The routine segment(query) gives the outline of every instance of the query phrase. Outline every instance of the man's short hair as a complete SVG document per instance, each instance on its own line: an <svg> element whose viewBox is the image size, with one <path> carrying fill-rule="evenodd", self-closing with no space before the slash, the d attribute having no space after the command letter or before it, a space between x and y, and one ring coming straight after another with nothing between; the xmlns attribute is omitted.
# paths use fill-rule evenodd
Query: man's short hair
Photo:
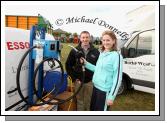
<svg viewBox="0 0 167 123"><path fill-rule="evenodd" d="M80 36L85 33L88 34L89 34L90 37L90 33L87 31L82 31L80 34Z"/></svg>

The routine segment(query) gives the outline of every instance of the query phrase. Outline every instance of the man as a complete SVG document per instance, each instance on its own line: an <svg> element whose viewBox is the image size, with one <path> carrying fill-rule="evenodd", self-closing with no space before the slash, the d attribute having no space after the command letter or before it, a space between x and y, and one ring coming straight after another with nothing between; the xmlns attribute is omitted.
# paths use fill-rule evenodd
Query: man
<svg viewBox="0 0 167 123"><path fill-rule="evenodd" d="M80 111L89 111L90 109L90 104L92 93L93 86L92 85L92 81L91 81L93 76L93 72L89 71L91 70L86 69L85 74L84 83L83 81L83 86L76 97L77 99L77 110ZM75 50L73 48L70 52L65 65L66 65L66 70L68 74L72 79L74 83L75 81L74 85L75 91L77 91L81 83L82 77L82 68L80 64L80 60L77 56L77 54ZM82 52L86 60L95 65L97 61L99 55L99 51L95 48L94 47L90 41L91 40L90 33L87 31L82 31L80 35L80 40L79 45L75 48Z"/></svg>

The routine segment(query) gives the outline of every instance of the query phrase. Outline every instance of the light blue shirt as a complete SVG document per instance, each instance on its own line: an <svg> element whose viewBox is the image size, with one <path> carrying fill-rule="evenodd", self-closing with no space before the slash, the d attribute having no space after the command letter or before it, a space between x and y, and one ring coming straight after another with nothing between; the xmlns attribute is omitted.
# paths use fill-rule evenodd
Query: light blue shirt
<svg viewBox="0 0 167 123"><path fill-rule="evenodd" d="M96 66L88 62L86 62L85 67L90 70L94 72L93 79L94 80L92 80L95 87L102 91L104 91L108 94L106 99L110 99L110 100L114 101L115 98L117 94L119 88L121 84L122 78L122 64L123 60L122 55L115 51L110 51L112 52L102 52L100 55L96 64ZM119 55L120 57L120 64L119 61ZM117 72L119 71L119 73ZM119 70L118 69L119 67Z"/></svg>

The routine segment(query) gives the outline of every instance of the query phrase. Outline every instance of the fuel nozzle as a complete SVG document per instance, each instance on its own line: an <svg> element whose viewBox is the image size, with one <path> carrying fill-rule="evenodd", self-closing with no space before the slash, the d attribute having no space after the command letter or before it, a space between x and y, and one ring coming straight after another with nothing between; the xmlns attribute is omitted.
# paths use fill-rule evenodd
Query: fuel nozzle
<svg viewBox="0 0 167 123"><path fill-rule="evenodd" d="M84 53L83 55L82 51L78 51L76 54L77 58L80 59L82 57L84 57Z"/></svg>
<svg viewBox="0 0 167 123"><path fill-rule="evenodd" d="M83 55L82 51L80 51L73 46L71 45L67 45L69 46L75 50L76 51L76 55L79 60L81 57L84 57L84 53Z"/></svg>
<svg viewBox="0 0 167 123"><path fill-rule="evenodd" d="M71 45L67 45L69 46L76 51L76 56L78 60L80 65L84 65L80 63L80 58L85 56L84 55L82 52L83 51L80 51L73 46Z"/></svg>

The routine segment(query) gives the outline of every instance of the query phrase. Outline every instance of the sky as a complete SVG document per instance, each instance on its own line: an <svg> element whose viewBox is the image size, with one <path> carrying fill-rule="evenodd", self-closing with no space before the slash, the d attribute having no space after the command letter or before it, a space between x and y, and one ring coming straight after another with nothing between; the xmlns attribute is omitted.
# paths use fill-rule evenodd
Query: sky
<svg viewBox="0 0 167 123"><path fill-rule="evenodd" d="M128 32L128 30L126 30L126 21L127 23L126 13L132 10L141 6L143 5L137 3L132 5L127 3L124 5L119 4L113 5L111 2L107 3L103 2L98 4L98 1L96 4L95 2L90 4L86 3L77 3L79 4L73 3L69 3L69 4L62 2L63 3L55 2L43 2L45 3L41 4L38 2L34 3L30 2L25 3L23 2L21 3L15 3L5 4L5 6L3 12L6 15L19 15L32 16L36 16L39 14L46 18L52 25L54 30L55 29L59 28L64 30L65 31L73 33L75 32L79 34L80 34L81 31L85 30L89 31L91 35L99 37L103 31L108 30L108 28L112 26L113 27L123 32ZM82 17L85 19L94 20L94 23L78 22L74 22L74 20L73 19L73 23L68 23L67 19L68 20L73 18L76 19L82 18ZM63 20L63 24L61 25L56 25L57 20Z"/></svg>

